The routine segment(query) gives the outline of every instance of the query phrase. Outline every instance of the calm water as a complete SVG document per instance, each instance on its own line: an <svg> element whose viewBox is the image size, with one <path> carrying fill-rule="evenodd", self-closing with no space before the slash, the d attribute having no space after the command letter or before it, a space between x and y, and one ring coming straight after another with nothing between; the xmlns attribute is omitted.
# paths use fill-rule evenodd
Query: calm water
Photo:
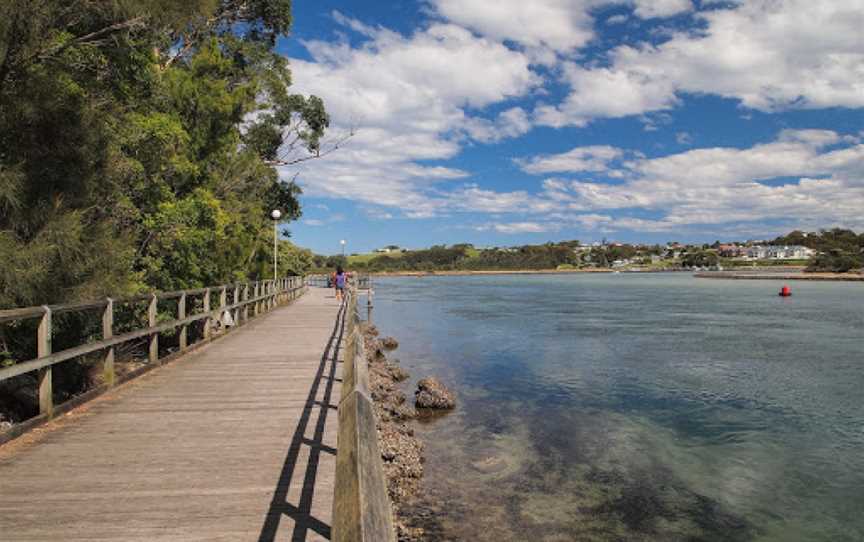
<svg viewBox="0 0 864 542"><path fill-rule="evenodd" d="M375 320L384 333L398 337L402 346L395 354L416 378L435 373L456 390L461 402L456 412L417 427L427 444L427 498L417 506L429 516L426 525L440 540L681 540L864 541L864 283L792 283L794 298L777 297L780 284L772 281L726 281L697 279L681 274L647 275L592 275L397 278L377 280Z"/></svg>

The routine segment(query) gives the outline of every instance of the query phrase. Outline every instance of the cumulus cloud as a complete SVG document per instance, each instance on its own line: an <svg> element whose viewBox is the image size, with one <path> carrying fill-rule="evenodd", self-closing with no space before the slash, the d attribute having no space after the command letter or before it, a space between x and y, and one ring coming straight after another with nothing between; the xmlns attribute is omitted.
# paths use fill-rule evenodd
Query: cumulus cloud
<svg viewBox="0 0 864 542"><path fill-rule="evenodd" d="M559 206L573 212L573 222L590 227L602 226L647 231L667 231L707 224L721 227L743 222L788 221L811 221L816 224L841 224L857 227L864 225L864 146L857 137L845 137L828 130L784 130L773 142L756 145L748 149L726 148L696 149L657 158L641 158L626 161L620 166L621 176L628 180L617 184L556 179L544 183L544 192L537 197L556 201ZM622 216L613 219L607 214L595 214L600 211L659 213L656 219ZM568 156L571 152L541 159L551 161Z"/></svg>
<svg viewBox="0 0 864 542"><path fill-rule="evenodd" d="M529 132L532 126L528 113L520 107L515 107L500 113L494 121L481 118L467 118L461 127L473 140L485 143L494 142L523 135Z"/></svg>
<svg viewBox="0 0 864 542"><path fill-rule="evenodd" d="M755 0L731 9L705 11L694 15L704 26L703 32L679 31L661 45L620 46L608 52L609 64L601 67L587 67L573 63L566 67L566 80L572 89L568 98L556 107L542 106L536 112L538 122L552 126L582 126L596 117L619 117L673 108L678 102L680 93L705 93L736 99L746 107L768 112L793 108L864 107L864 0L841 2L814 2L807 0ZM667 3L649 2L656 7Z"/></svg>
<svg viewBox="0 0 864 542"><path fill-rule="evenodd" d="M535 156L529 159L514 159L524 172L536 174L559 172L607 171L610 162L623 156L623 150L605 145L595 146L577 147L563 154Z"/></svg>
<svg viewBox="0 0 864 542"><path fill-rule="evenodd" d="M588 10L602 2L587 0L535 0L528 2L521 0L498 0L491 2L484 0L432 0L432 4L441 15L451 21L476 31L483 35L499 41L509 40L530 48L548 48L555 51L566 52L583 47L594 37L593 19Z"/></svg>
<svg viewBox="0 0 864 542"><path fill-rule="evenodd" d="M679 103L674 83L660 71L649 69L638 69L624 70L613 68L586 68L573 62L564 64L565 79L572 90L564 102L558 106L540 105L535 112L536 120L540 124L556 127L568 126L585 126L592 120L599 117L614 118L640 114L646 112L673 108Z"/></svg>
<svg viewBox="0 0 864 542"><path fill-rule="evenodd" d="M464 28L450 24L434 24L407 37L381 27L374 28L336 12L333 18L345 27L368 38L356 47L344 42L309 41L304 43L312 57L311 61L292 59L297 91L322 97L333 120L335 137L354 132L340 149L323 160L303 163L298 180L309 195L345 198L375 204L402 208L411 217L433 216L438 208L428 195L434 184L466 177L467 172L448 167L421 165L417 161L446 160L458 155L465 136L484 143L525 134L530 128L528 114L518 107L509 109L490 120L465 113L527 94L541 80L529 68L529 57L498 42L475 36ZM286 169L286 179L295 173Z"/></svg>
<svg viewBox="0 0 864 542"><path fill-rule="evenodd" d="M693 7L691 0L635 0L635 7L634 14L643 19L671 17L686 12L691 11Z"/></svg>

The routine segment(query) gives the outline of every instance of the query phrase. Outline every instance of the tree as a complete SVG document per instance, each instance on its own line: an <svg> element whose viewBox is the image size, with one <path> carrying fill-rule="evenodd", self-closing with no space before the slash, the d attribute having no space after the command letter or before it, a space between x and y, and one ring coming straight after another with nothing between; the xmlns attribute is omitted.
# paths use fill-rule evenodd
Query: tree
<svg viewBox="0 0 864 542"><path fill-rule="evenodd" d="M685 267L711 267L719 265L719 256L715 251L709 250L700 250L695 252L689 252L682 258L682 265Z"/></svg>
<svg viewBox="0 0 864 542"><path fill-rule="evenodd" d="M272 247L271 209L279 208L288 221L300 217L297 184L282 181L273 166L286 151L294 161L322 156L321 141L330 121L320 98L290 93L291 75L285 59L273 50L278 36L288 33L291 23L291 0L136 0L132 1L52 0L4 0L0 5L0 255L0 308L81 300L108 295L119 297L143 290L181 288L268 277ZM11 362L32 357L32 333L5 327L0 332L0 349ZM57 319L54 338L59 347L70 333L98 333L100 328ZM286 246L284 272L301 270L312 256ZM72 362L56 372L60 380L75 368ZM72 393L71 386L55 383L58 393Z"/></svg>
<svg viewBox="0 0 864 542"><path fill-rule="evenodd" d="M859 252L853 252L835 248L828 251L815 255L810 261L806 270L810 272L814 272L825 271L839 273L845 273L855 269L864 268L864 256Z"/></svg>
<svg viewBox="0 0 864 542"><path fill-rule="evenodd" d="M9 0L0 7L0 138L0 250L6 264L0 274L0 307L65 301L152 288L170 289L260 276L252 264L269 246L269 210L279 207L288 220L300 217L297 185L282 181L271 165L278 148L302 152L300 158L318 156L329 118L320 99L289 93L291 75L284 58L272 51L277 37L291 28L291 0L209 1L139 0L135 2Z"/></svg>

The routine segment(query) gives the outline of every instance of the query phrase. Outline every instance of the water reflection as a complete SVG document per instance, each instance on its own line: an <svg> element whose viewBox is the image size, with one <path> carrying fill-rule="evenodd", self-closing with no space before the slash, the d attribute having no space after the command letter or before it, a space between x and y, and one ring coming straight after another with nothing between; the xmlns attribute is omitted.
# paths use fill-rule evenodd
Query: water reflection
<svg viewBox="0 0 864 542"><path fill-rule="evenodd" d="M460 409L444 421L424 424L417 429L427 440L429 497L416 506L425 513L425 526L441 540L862 540L864 529L859 511L864 498L862 447L862 333L864 293L857 284L808 284L797 288L794 303L778 303L774 283L702 281L679 276L460 277L427 279L391 279L378 283L375 318L385 332L400 337L399 356L416 378L434 372L455 385L461 399Z"/></svg>

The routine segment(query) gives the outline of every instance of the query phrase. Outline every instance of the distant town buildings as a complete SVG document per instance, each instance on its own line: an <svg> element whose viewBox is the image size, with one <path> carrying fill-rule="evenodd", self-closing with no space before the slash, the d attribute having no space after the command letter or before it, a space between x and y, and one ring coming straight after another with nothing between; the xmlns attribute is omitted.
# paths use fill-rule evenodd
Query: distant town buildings
<svg viewBox="0 0 864 542"><path fill-rule="evenodd" d="M722 257L752 260L772 260L793 259L797 260L808 259L814 255L815 251L807 247L794 245L793 246L781 245L765 245L743 246L732 244L723 244L718 247L718 252Z"/></svg>

